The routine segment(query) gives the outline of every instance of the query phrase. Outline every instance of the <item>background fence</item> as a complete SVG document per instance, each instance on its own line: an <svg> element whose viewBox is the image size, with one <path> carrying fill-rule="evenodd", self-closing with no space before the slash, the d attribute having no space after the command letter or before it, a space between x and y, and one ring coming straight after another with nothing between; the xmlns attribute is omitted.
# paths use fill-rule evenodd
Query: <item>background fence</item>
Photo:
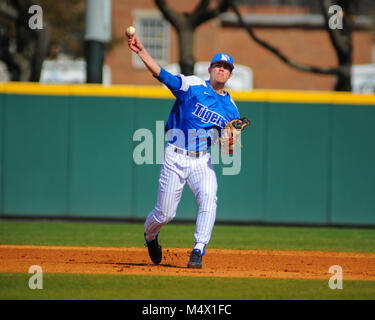
<svg viewBox="0 0 375 320"><path fill-rule="evenodd" d="M140 128L145 128L153 132L155 140L156 121L166 121L173 102L173 96L165 89L153 87L138 87L60 86L14 83L0 85L0 208L1 216L87 218L144 219L155 204L160 164L136 165L133 160L133 149L139 142L133 140L133 133ZM216 165L219 187L217 221L278 223L375 225L375 96L361 96L348 93L320 93L256 91L232 93L242 116L253 120L242 136L242 165L240 175L222 175L223 164ZM175 219L195 219L197 206L192 192L186 187Z"/></svg>

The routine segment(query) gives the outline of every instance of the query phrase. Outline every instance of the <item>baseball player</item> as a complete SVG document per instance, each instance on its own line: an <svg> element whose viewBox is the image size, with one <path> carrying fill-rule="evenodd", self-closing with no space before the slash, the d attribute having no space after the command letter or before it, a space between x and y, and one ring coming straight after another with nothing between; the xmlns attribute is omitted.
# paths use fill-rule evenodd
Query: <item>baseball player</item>
<svg viewBox="0 0 375 320"><path fill-rule="evenodd" d="M214 143L213 129L222 130L231 120L239 118L239 112L228 92L224 90L225 83L231 78L234 66L232 57L224 53L215 54L208 70L210 80L204 81L195 76L173 75L161 67L150 55L146 50L140 40L135 36L128 39L128 47L138 55L153 76L168 87L176 98L165 128L169 140L165 148L164 162L161 167L156 206L148 215L144 225L145 229L144 235L147 245L150 258L156 265L162 261L162 249L158 242L158 236L161 228L175 217L177 208L186 182L195 195L198 206L196 229L194 236L195 243L187 267L192 268L202 268L202 257L205 253L205 247L209 243L216 217L217 199L217 184L216 175L211 162L211 156L207 149ZM229 153L233 152L233 145L230 145Z"/></svg>

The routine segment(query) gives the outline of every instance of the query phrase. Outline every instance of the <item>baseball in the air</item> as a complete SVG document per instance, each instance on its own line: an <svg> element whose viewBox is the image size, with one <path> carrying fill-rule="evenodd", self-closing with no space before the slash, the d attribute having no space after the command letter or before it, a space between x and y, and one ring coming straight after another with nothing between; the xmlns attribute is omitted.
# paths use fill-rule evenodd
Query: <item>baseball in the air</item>
<svg viewBox="0 0 375 320"><path fill-rule="evenodd" d="M135 35L136 31L134 27L133 26L129 26L126 30L126 35L130 38L131 38Z"/></svg>

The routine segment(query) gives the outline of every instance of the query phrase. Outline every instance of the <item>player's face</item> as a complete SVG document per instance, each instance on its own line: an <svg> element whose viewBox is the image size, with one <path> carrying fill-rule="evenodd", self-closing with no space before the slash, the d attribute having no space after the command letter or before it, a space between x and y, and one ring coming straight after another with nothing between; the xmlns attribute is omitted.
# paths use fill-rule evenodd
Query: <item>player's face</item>
<svg viewBox="0 0 375 320"><path fill-rule="evenodd" d="M209 71L211 79L218 83L221 83L225 84L229 79L232 75L232 69L230 65L224 62L215 62L210 66Z"/></svg>

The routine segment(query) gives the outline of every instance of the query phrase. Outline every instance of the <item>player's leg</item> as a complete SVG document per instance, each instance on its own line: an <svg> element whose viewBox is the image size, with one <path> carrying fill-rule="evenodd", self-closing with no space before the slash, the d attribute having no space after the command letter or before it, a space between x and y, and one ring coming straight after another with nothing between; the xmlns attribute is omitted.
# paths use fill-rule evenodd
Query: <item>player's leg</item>
<svg viewBox="0 0 375 320"><path fill-rule="evenodd" d="M172 148L167 147L165 151L165 159L160 172L157 202L155 207L148 215L144 225L145 229L145 233L144 233L149 255L152 261L157 264L161 262L162 258L162 248L158 242L158 237L161 227L173 219L176 214L177 207L182 195L182 193L185 183L184 173L187 170L182 166L176 163L179 161L178 155L172 152Z"/></svg>
<svg viewBox="0 0 375 320"><path fill-rule="evenodd" d="M163 225L167 224L169 222L175 217L178 205L180 201L185 182L177 173L170 170L163 165L160 174L158 191L157 202L155 207L148 215L145 222L145 236L147 240L151 240L156 237Z"/></svg>
<svg viewBox="0 0 375 320"><path fill-rule="evenodd" d="M194 235L195 244L192 255L193 258L194 249L200 250L200 254L202 257L205 253L205 248L210 240L213 227L216 219L217 197L217 182L216 175L210 160L210 155L207 155L207 157L197 160L194 166L194 169L187 180L189 186L195 195L198 205L198 210L196 224L196 231ZM197 267L201 268L201 258L197 257Z"/></svg>
<svg viewBox="0 0 375 320"><path fill-rule="evenodd" d="M162 226L168 223L175 217L177 209L178 204L180 201L184 185L184 182L181 182L179 175L174 172L166 172L165 167L163 167L160 174L159 182L158 195L157 202L155 207L149 214L145 222L145 231L147 240L152 240L159 232Z"/></svg>
<svg viewBox="0 0 375 320"><path fill-rule="evenodd" d="M174 149L167 146L165 153L165 159L161 169L159 180L158 194L157 203L155 207L149 214L145 222L145 238L148 249L149 255L152 261L157 264L161 262L162 256L162 249L158 242L158 235L162 226L169 222L175 217L178 204L180 201L185 183L185 177L188 167L184 166L183 159L180 159L178 155L172 151Z"/></svg>
<svg viewBox="0 0 375 320"><path fill-rule="evenodd" d="M161 168L159 180L157 203L154 209L149 214L145 222L145 234L146 240L151 240L155 238L159 232L162 226L168 223L175 217L178 204L180 202L184 186L186 181L185 176L188 169L181 161L178 154L177 154L170 150L174 148L166 147L165 160Z"/></svg>

